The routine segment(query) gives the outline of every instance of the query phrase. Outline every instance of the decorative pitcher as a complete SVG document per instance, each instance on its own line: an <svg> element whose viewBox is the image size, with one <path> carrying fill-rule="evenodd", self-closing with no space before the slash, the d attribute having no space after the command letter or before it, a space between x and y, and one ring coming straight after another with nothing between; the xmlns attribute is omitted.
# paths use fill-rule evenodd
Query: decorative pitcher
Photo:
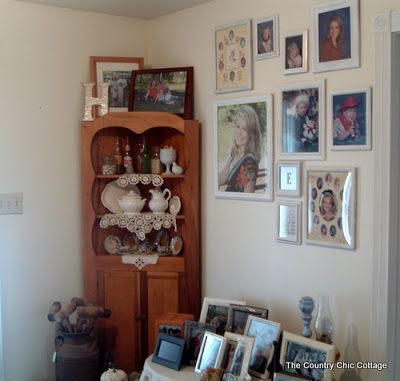
<svg viewBox="0 0 400 381"><path fill-rule="evenodd" d="M169 204L168 202L171 197L171 193L169 189L165 188L163 192L162 192L158 189L153 189L149 191L151 193L152 197L149 203L149 207L152 212L155 213L164 213L167 209ZM166 193L168 194L166 197Z"/></svg>

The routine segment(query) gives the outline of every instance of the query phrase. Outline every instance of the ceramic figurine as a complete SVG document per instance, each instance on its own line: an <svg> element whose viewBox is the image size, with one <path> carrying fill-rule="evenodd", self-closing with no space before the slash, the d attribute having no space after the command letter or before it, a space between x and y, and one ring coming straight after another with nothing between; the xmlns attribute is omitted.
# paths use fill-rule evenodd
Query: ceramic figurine
<svg viewBox="0 0 400 381"><path fill-rule="evenodd" d="M172 173L178 175L183 174L183 168L179 166L176 162L173 162L172 167Z"/></svg>
<svg viewBox="0 0 400 381"><path fill-rule="evenodd" d="M302 313L302 317L304 325L303 331L302 334L304 337L308 337L308 338L312 336L312 331L310 327L310 326L312 319L312 313L314 309L315 305L315 304L314 300L310 297L309 296L305 296L300 299L299 303L299 307Z"/></svg>

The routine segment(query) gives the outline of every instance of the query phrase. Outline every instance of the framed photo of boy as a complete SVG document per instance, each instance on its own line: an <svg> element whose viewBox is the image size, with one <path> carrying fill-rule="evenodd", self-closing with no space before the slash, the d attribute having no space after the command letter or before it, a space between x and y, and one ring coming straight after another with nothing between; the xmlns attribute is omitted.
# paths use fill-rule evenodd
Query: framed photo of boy
<svg viewBox="0 0 400 381"><path fill-rule="evenodd" d="M330 129L329 133L331 150L371 150L371 88L363 88L361 89L351 89L343 91L333 91L329 99L328 114Z"/></svg>
<svg viewBox="0 0 400 381"><path fill-rule="evenodd" d="M282 85L279 90L278 113L278 156L279 160L324 160L325 156L325 127L324 123L325 119L325 83L323 79L315 82Z"/></svg>
<svg viewBox="0 0 400 381"><path fill-rule="evenodd" d="M359 7L358 0L336 0L312 8L313 72L321 72L353 68L359 67L360 54L359 35Z"/></svg>
<svg viewBox="0 0 400 381"><path fill-rule="evenodd" d="M215 121L214 133L215 143L214 157L215 161L215 170L214 177L216 198L224 198L263 201L272 201L273 195L273 147L272 124L272 95L266 95L259 97L253 97L216 102L214 109Z"/></svg>
<svg viewBox="0 0 400 381"><path fill-rule="evenodd" d="M305 191L307 206L307 212L305 213L304 228L304 239L306 243L345 249L356 249L355 227L356 219L356 168L307 168L305 172Z"/></svg>
<svg viewBox="0 0 400 381"><path fill-rule="evenodd" d="M308 30L303 31L305 32L289 35L284 38L284 50L285 54L284 59L284 74L292 74L303 73L308 71Z"/></svg>
<svg viewBox="0 0 400 381"><path fill-rule="evenodd" d="M182 67L180 68L148 69L144 70L136 70L131 72L131 83L129 103L129 111L152 111L167 112L175 114L185 119L192 119L193 109L193 67Z"/></svg>
<svg viewBox="0 0 400 381"><path fill-rule="evenodd" d="M252 66L252 51L251 28L251 19L236 23L222 26L215 29L214 40L216 86L215 93L223 93L248 90L253 89Z"/></svg>
<svg viewBox="0 0 400 381"><path fill-rule="evenodd" d="M255 56L256 60L260 60L275 57L279 55L279 15L275 15L270 17L259 20L256 20L254 28L254 36L257 36L254 43Z"/></svg>

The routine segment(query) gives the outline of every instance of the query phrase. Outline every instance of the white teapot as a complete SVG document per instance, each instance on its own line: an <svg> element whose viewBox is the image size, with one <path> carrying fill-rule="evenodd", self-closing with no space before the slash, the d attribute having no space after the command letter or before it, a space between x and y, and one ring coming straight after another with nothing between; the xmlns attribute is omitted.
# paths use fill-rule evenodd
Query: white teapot
<svg viewBox="0 0 400 381"><path fill-rule="evenodd" d="M158 188L148 191L151 193L152 197L150 201L149 202L149 206L150 210L154 213L164 213L165 211L168 207L168 201L171 197L171 193L169 189L165 188L163 192ZM167 197L166 193L168 193Z"/></svg>
<svg viewBox="0 0 400 381"><path fill-rule="evenodd" d="M120 206L124 213L138 213L143 209L146 199L142 198L137 194L133 191L129 191L126 195L122 197L122 200L118 199L119 206Z"/></svg>

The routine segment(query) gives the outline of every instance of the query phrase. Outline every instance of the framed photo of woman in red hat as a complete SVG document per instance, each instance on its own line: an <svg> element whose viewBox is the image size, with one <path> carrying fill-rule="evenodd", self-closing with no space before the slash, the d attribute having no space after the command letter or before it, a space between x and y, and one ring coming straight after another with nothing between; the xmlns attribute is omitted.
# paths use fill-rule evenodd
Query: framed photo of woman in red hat
<svg viewBox="0 0 400 381"><path fill-rule="evenodd" d="M363 88L361 89L352 89L344 91L334 91L331 93L328 119L330 122L330 142L331 150L371 150L371 88Z"/></svg>

